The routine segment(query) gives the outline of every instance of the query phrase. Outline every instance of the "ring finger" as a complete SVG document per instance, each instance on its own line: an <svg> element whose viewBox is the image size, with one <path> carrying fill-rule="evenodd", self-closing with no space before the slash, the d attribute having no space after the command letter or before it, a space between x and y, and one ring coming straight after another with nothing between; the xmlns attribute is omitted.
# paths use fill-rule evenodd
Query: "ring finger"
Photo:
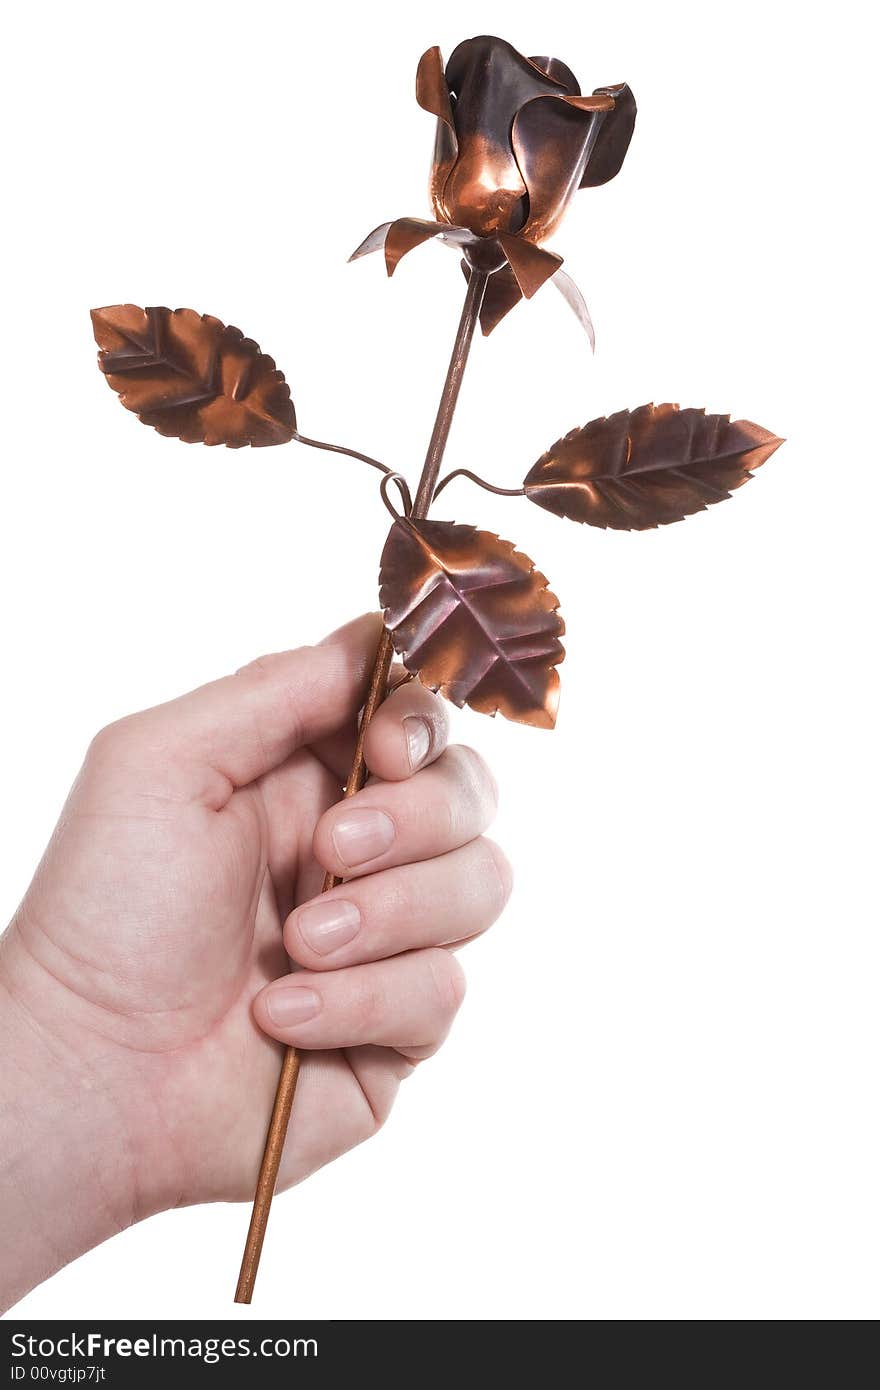
<svg viewBox="0 0 880 1390"><path fill-rule="evenodd" d="M354 879L294 909L284 927L284 943L290 957L305 968L327 970L372 961L417 948L456 944L483 932L497 919L507 902L511 887L511 868L499 848L487 838L478 838L460 849L421 863L406 865Z"/></svg>
<svg viewBox="0 0 880 1390"><path fill-rule="evenodd" d="M421 1060L437 1050L447 1033L464 994L464 975L451 953L441 949L425 949L357 967L323 973L302 971L273 982L256 996L252 1009L257 1023L267 1034L289 1045L316 1050L356 1047L370 1044L397 1049L412 1060Z"/></svg>

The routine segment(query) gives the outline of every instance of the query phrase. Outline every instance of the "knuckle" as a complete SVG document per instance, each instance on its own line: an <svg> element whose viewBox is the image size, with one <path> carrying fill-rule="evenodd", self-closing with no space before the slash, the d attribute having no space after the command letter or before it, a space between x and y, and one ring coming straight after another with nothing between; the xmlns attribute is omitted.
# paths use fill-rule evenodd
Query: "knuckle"
<svg viewBox="0 0 880 1390"><path fill-rule="evenodd" d="M288 674L292 652L277 652L262 655L236 671L234 676L255 689L266 687L277 687L279 701L283 703L286 722L292 743L298 744L303 738L301 703L304 683L302 679L292 680ZM265 741L256 711L254 717L254 732L261 743Z"/></svg>
<svg viewBox="0 0 880 1390"><path fill-rule="evenodd" d="M257 690L267 687L277 690L279 699L294 704L303 687L309 688L320 681L320 674L312 675L312 664L303 660L318 650L314 647L304 646L293 649L262 654L236 670L233 678L244 686Z"/></svg>
<svg viewBox="0 0 880 1390"><path fill-rule="evenodd" d="M370 1038L380 1033L389 1013L389 1000L386 991L379 982L379 977L370 975L368 984L363 977L358 981L359 987L349 1006L349 1016L359 1035L365 1038Z"/></svg>
<svg viewBox="0 0 880 1390"><path fill-rule="evenodd" d="M438 947L425 950L425 965L429 974L440 1020L447 1026L455 1016L464 998L466 985L464 973L459 963L451 953Z"/></svg>
<svg viewBox="0 0 880 1390"><path fill-rule="evenodd" d="M400 1083L413 1069L414 1064L396 1049L381 1048L382 1063L381 1072L371 1065L371 1048L359 1057L348 1056L349 1064L358 1085L362 1100L358 1122L357 1142L362 1142L374 1136L384 1125L392 1111Z"/></svg>
<svg viewBox="0 0 880 1390"><path fill-rule="evenodd" d="M90 765L102 762L111 753L117 738L117 733L115 724L109 724L100 729L92 738L87 751L87 760Z"/></svg>
<svg viewBox="0 0 880 1390"><path fill-rule="evenodd" d="M422 686L425 700L423 712L431 728L433 741L432 751L439 752L447 743L450 725L447 702L437 694Z"/></svg>
<svg viewBox="0 0 880 1390"><path fill-rule="evenodd" d="M369 1111L369 1116L367 1120L370 1136L374 1135L383 1127L390 1115L394 1103L396 1088L375 1088L361 1078L360 1083Z"/></svg>
<svg viewBox="0 0 880 1390"><path fill-rule="evenodd" d="M283 659L284 653L268 653L257 657L236 670L235 675L240 676L250 675L258 678L270 675Z"/></svg>
<svg viewBox="0 0 880 1390"><path fill-rule="evenodd" d="M458 744L449 749L447 753L452 755L454 770L463 789L474 806L482 806L488 803L493 812L498 806L498 785L484 758L474 749L468 745Z"/></svg>
<svg viewBox="0 0 880 1390"><path fill-rule="evenodd" d="M498 845L487 837L483 837L482 844L488 863L495 872L490 875L493 897L493 904L496 916L501 913L509 901L512 893L514 877L512 867L507 857Z"/></svg>
<svg viewBox="0 0 880 1390"><path fill-rule="evenodd" d="M287 917L282 930L282 938L284 947L291 960L300 965L309 966L315 961L317 954L306 941L300 928L300 909L296 909Z"/></svg>
<svg viewBox="0 0 880 1390"><path fill-rule="evenodd" d="M376 885L366 885L368 890L359 902L363 929L372 930L380 929L387 924L405 923L411 920L418 911L420 903L418 885L411 874L390 873L376 892Z"/></svg>
<svg viewBox="0 0 880 1390"><path fill-rule="evenodd" d="M136 737L142 716L138 715L129 715L106 725L93 736L87 752L87 760L90 765L102 765L109 761L114 761L122 747Z"/></svg>
<svg viewBox="0 0 880 1390"><path fill-rule="evenodd" d="M357 1143L365 1142L376 1135L384 1124L390 1112L390 1104L387 1109L378 1107L374 1099L368 1094L365 1086L360 1082L360 1088L363 1094L363 1101L357 1129Z"/></svg>

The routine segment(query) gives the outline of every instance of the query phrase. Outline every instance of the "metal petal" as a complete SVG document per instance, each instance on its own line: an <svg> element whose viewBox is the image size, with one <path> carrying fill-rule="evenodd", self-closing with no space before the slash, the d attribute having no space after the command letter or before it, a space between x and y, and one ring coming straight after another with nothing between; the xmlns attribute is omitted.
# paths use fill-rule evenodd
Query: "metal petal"
<svg viewBox="0 0 880 1390"><path fill-rule="evenodd" d="M349 257L350 262L384 248L387 273L391 276L404 255L422 243L436 237L458 248L472 244L480 239L466 228L455 227L445 223L413 218L401 218L391 222L383 223L372 231Z"/></svg>
<svg viewBox="0 0 880 1390"><path fill-rule="evenodd" d="M562 295L574 313L587 335L592 351L595 352L595 333L588 307L578 287L571 277L564 271L560 269L552 276L552 282Z"/></svg>
<svg viewBox="0 0 880 1390"><path fill-rule="evenodd" d="M515 276L509 265L506 265L490 276L485 290L480 313L480 325L483 336L488 336L507 314L524 298ZM466 281L470 278L471 268L466 260L462 260L461 265Z"/></svg>
<svg viewBox="0 0 880 1390"><path fill-rule="evenodd" d="M526 189L511 143L511 129L515 115L523 105L539 95L561 95L565 89L505 41L483 35L457 46L446 67L446 79L454 100L453 115L459 145L458 156L446 180L442 200L442 215L453 223L467 226L482 236L521 229L527 216Z"/></svg>
<svg viewBox="0 0 880 1390"><path fill-rule="evenodd" d="M632 92L628 85L624 83L596 89L596 94L605 94L614 97L614 109L599 118L595 141L581 181L581 187L593 187L602 185L615 176L621 168L633 134L637 111L636 103Z"/></svg>
<svg viewBox="0 0 880 1390"><path fill-rule="evenodd" d="M541 248L519 236L500 233L497 238L524 298L531 298L544 283L555 274L562 264L562 258L556 254Z"/></svg>
<svg viewBox="0 0 880 1390"><path fill-rule="evenodd" d="M524 296L514 273L509 264L491 275L486 288L480 315L481 330L484 336L488 336ZM558 269L551 277L551 282L561 294L574 313L587 335L592 351L595 351L595 333L587 305L577 285L564 270ZM466 261L462 261L462 268L466 278L470 276L470 268Z"/></svg>
<svg viewBox="0 0 880 1390"><path fill-rule="evenodd" d="M416 78L416 98L419 105L446 125L454 141L456 137L450 94L445 75L440 47L434 46L425 52L419 60Z"/></svg>
<svg viewBox="0 0 880 1390"><path fill-rule="evenodd" d="M560 85L568 95L580 95L581 91L579 83L570 68L563 62L555 57L547 56L530 56L529 61L543 72L549 78Z"/></svg>
<svg viewBox="0 0 880 1390"><path fill-rule="evenodd" d="M531 240L542 241L555 229L581 182L604 116L613 107L613 98L605 94L590 97L539 96L525 104L518 112L513 123L512 138L513 149L528 195L528 217L522 232Z"/></svg>
<svg viewBox="0 0 880 1390"><path fill-rule="evenodd" d="M491 276L487 284L480 315L480 322L482 334L487 337L501 321L524 297L512 269L508 265L497 271Z"/></svg>
<svg viewBox="0 0 880 1390"><path fill-rule="evenodd" d="M432 239L444 230L444 224L419 219L401 218L392 223L387 233L384 246L385 260L388 275L391 276L402 258L417 246L428 240Z"/></svg>
<svg viewBox="0 0 880 1390"><path fill-rule="evenodd" d="M450 95L445 76L441 50L435 46L426 51L419 61L416 78L416 98L419 105L437 118L434 154L429 186L432 206L437 217L445 221L443 193L448 175L456 160L458 145Z"/></svg>
<svg viewBox="0 0 880 1390"><path fill-rule="evenodd" d="M392 223L388 221L374 228L349 257L349 263L374 252L384 247L386 237Z"/></svg>

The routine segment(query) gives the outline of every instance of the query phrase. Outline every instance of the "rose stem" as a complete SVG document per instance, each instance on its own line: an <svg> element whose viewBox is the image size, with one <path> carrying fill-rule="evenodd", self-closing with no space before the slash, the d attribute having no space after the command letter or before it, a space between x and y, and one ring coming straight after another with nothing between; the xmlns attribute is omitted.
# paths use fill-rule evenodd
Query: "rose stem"
<svg viewBox="0 0 880 1390"><path fill-rule="evenodd" d="M252 1297L299 1074L300 1059L295 1047L286 1047L258 1177L248 1232L235 1297L235 1303L250 1304ZM433 496L488 278L487 272L472 269L447 374L411 515L418 519L426 516ZM393 653L392 639L387 629L383 628L374 662L369 688L360 723L352 766L344 792L344 799L352 796L364 786L367 772L364 756L364 742L369 723L385 696ZM329 872L325 876L322 893L336 886L341 880Z"/></svg>
<svg viewBox="0 0 880 1390"><path fill-rule="evenodd" d="M291 1046L285 1048L255 1192L249 1227L234 1302L250 1304L252 1297L299 1073L300 1060L296 1049ZM369 722L384 697L393 651L390 634L383 628L373 668L369 689L359 727L352 767L343 795L346 799L361 789L366 779L366 766L363 754L364 741ZM341 881L329 871L323 881L322 892L327 892Z"/></svg>

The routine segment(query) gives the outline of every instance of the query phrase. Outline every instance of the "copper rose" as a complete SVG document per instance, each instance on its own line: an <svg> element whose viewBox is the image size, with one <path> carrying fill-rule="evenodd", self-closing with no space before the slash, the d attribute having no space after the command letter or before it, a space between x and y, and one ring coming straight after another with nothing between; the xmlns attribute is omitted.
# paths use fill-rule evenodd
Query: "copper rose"
<svg viewBox="0 0 880 1390"><path fill-rule="evenodd" d="M556 228L576 190L584 184L604 126L606 136L603 145L612 142L620 148L615 168L600 181L604 181L619 169L632 133L636 107L623 86L598 88L591 96L582 96L576 78L562 61L546 57L527 58L502 39L485 36L465 41L455 49L444 72L439 48L429 49L420 61L417 76L417 101L439 119L430 188L437 220L469 228L481 237L516 232L539 244ZM617 102L625 90L627 95L618 111Z"/></svg>
<svg viewBox="0 0 880 1390"><path fill-rule="evenodd" d="M429 192L436 220L402 218L378 227L356 250L354 258L384 247L387 270L391 275L404 254L434 236L464 253L467 264L494 272L480 317L486 333L523 297L530 298L545 281L556 276L563 259L541 245L556 228L578 188L606 183L621 167L634 129L636 106L627 84L601 87L585 97L569 67L552 57L525 57L502 39L482 35L458 45L445 68L439 48L431 48L422 56L417 69L416 94L419 104L438 119ZM591 334L587 309L568 277L559 277L557 285Z"/></svg>
<svg viewBox="0 0 880 1390"><path fill-rule="evenodd" d="M564 624L547 580L527 555L493 532L429 515L449 482L463 476L494 494L524 497L550 514L595 526L635 532L677 521L730 496L781 444L781 439L751 422L666 403L599 417L561 437L529 470L521 487L496 486L464 466L439 476L477 324L487 334L520 301L551 280L593 338L587 307L557 255L544 246L578 188L602 184L619 172L632 135L637 110L628 86L603 87L584 97L572 72L556 58L523 56L503 40L483 36L460 44L445 67L437 47L418 62L417 102L437 119L431 179L433 219L404 217L375 228L354 255L383 250L389 276L409 251L433 238L455 250L468 283L418 486L374 457L299 433L289 389L275 362L237 329L191 310L114 305L92 313L101 369L122 404L160 432L190 442L236 446L299 443L359 460L383 473L380 496L394 518L380 561L379 600L384 616L342 797L356 797L368 779L365 751L371 719L398 681L391 675L395 651L409 674L458 705L548 730L555 725ZM300 1053L286 1046L260 1164L235 1301L250 1304L300 1071ZM328 556L344 564L348 552L334 543L338 492L328 511ZM519 413L524 401L507 389L487 419ZM323 879L324 894L343 881L330 869ZM398 488L403 511L396 508L390 487Z"/></svg>

